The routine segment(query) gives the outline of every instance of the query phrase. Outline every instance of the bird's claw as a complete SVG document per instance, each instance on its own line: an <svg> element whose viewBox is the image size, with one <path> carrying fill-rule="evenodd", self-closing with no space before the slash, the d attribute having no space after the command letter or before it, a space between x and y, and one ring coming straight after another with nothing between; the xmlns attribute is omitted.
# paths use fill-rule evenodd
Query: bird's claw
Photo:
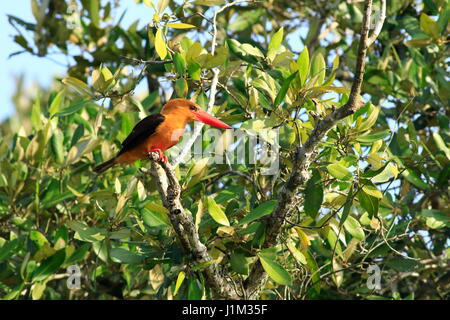
<svg viewBox="0 0 450 320"><path fill-rule="evenodd" d="M157 152L159 159L157 160L162 161L166 163L168 162L168 157L160 150L162 149L151 149L149 150L148 151L149 156L151 156L151 153L155 152L156 154Z"/></svg>

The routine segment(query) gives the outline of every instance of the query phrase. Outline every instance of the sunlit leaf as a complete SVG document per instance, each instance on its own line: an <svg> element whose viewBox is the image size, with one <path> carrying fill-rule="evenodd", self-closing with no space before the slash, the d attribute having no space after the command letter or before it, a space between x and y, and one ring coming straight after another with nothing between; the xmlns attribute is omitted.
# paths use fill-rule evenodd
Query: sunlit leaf
<svg viewBox="0 0 450 320"><path fill-rule="evenodd" d="M225 2L225 0L196 0L192 2L197 5L214 6L219 6L224 4Z"/></svg>
<svg viewBox="0 0 450 320"><path fill-rule="evenodd" d="M403 176L411 183L417 187L425 190L429 190L430 189L430 185L429 185L423 181L417 173L413 170L409 168L408 168L402 172L402 176Z"/></svg>
<svg viewBox="0 0 450 320"><path fill-rule="evenodd" d="M352 179L352 175L350 171L345 167L342 165L338 163L334 163L327 166L327 169L330 175L331 175L337 179L347 181Z"/></svg>
<svg viewBox="0 0 450 320"><path fill-rule="evenodd" d="M309 54L308 49L306 46L299 56L298 61L297 59L298 73L300 78L301 84L302 85L304 85L309 75L310 70L309 59Z"/></svg>
<svg viewBox="0 0 450 320"><path fill-rule="evenodd" d="M439 38L439 27L436 21L435 21L430 17L424 13L423 12L420 16L420 26L423 31L427 34L435 39Z"/></svg>
<svg viewBox="0 0 450 320"><path fill-rule="evenodd" d="M316 81L315 83L319 85L323 84L325 77L326 68L326 64L323 56L321 53L317 53L314 57L311 66L311 73L312 77L317 76L318 76Z"/></svg>
<svg viewBox="0 0 450 320"><path fill-rule="evenodd" d="M168 27L176 29L185 29L196 28L196 26L191 24L183 23L170 23L166 25L168 26Z"/></svg>
<svg viewBox="0 0 450 320"><path fill-rule="evenodd" d="M271 60L273 60L274 59L276 54L280 47L281 43L283 39L284 32L284 28L282 27L273 35L269 43L268 48L268 52L267 57Z"/></svg>
<svg viewBox="0 0 450 320"><path fill-rule="evenodd" d="M162 29L158 28L155 37L155 48L157 53L162 60L165 59L165 58L167 54L167 50L166 45L164 40L163 35Z"/></svg>
<svg viewBox="0 0 450 320"><path fill-rule="evenodd" d="M173 295L176 296L185 278L185 272L181 271L180 271L177 277L177 279Z"/></svg>
<svg viewBox="0 0 450 320"><path fill-rule="evenodd" d="M365 237L365 233L360 224L354 217L350 216L349 215L343 225L346 230L355 238L362 241Z"/></svg>
<svg viewBox="0 0 450 320"><path fill-rule="evenodd" d="M252 210L240 221L239 220L239 225L245 224L253 221L262 217L271 214L274 209L276 205L276 200L271 200L263 203L258 206Z"/></svg>
<svg viewBox="0 0 450 320"><path fill-rule="evenodd" d="M290 274L279 264L266 255L260 254L259 259L264 269L272 280L282 285L291 285L292 283L292 279Z"/></svg>
<svg viewBox="0 0 450 320"><path fill-rule="evenodd" d="M207 201L207 208L208 212L213 219L218 223L222 225L229 226L231 226L227 217L220 206L216 203L214 199L208 196Z"/></svg>

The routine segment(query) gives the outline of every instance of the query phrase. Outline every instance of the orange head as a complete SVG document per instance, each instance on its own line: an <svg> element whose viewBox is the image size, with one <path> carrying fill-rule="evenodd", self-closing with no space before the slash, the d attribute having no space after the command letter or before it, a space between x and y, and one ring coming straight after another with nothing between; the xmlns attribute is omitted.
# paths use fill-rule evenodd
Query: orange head
<svg viewBox="0 0 450 320"><path fill-rule="evenodd" d="M185 122L200 121L206 124L216 127L224 129L230 129L231 127L225 123L214 117L208 113L202 110L200 106L188 100L182 99L173 99L164 105L161 114L166 115L173 116L180 121Z"/></svg>

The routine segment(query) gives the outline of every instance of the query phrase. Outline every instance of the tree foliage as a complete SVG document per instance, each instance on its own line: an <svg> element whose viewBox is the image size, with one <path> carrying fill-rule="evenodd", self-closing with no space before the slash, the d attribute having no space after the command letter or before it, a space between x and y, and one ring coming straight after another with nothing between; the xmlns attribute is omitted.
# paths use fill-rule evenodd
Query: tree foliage
<svg viewBox="0 0 450 320"><path fill-rule="evenodd" d="M237 288L243 286L257 260L269 277L257 297L262 299L377 298L410 299L448 299L450 284L448 274L450 211L448 206L450 165L449 132L448 31L450 4L444 0L411 1L388 1L386 22L376 42L369 48L362 90L365 106L338 123L318 145L316 160L309 166L309 178L296 196L295 210L285 219L276 247L264 247L266 227L293 166L293 156L298 146L306 142L318 120L347 103L355 66L364 5L355 1L247 1L199 0L188 2L165 0L126 3L149 13L146 21L124 26L118 1L31 1L34 22L9 15L9 22L18 30L13 39L22 48L16 53L45 57L56 51L68 56L67 74L48 89L28 91L19 82L14 100L18 114L0 124L0 295L7 299L82 299L86 298L165 299L213 299L214 291L206 285L203 271L209 266L195 263L189 253L184 251L170 221L146 161L115 168L97 177L91 167L112 157L139 118L158 111L170 97L186 97L207 108L215 70L219 72L216 102L213 113L224 121L242 129L278 129L280 134L280 168L275 176L264 175L257 164L208 164L208 154L177 167L176 174L182 189L181 204L192 215L202 241L222 274ZM67 266L78 265L83 276L80 289L71 290L66 286ZM377 265L381 271L381 289L368 288L369 265ZM140 84L146 87L144 94L135 92ZM204 140L204 149L213 142Z"/></svg>

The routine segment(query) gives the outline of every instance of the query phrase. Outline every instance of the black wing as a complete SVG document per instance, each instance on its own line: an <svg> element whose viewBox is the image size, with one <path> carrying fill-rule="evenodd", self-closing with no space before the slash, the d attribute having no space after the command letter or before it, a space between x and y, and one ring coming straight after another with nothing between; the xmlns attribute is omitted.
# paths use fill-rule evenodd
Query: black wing
<svg viewBox="0 0 450 320"><path fill-rule="evenodd" d="M160 114L154 114L144 118L135 125L132 131L128 136L122 143L122 148L118 155L120 155L134 148L145 141L147 138L155 132L157 128L165 119L164 115Z"/></svg>

